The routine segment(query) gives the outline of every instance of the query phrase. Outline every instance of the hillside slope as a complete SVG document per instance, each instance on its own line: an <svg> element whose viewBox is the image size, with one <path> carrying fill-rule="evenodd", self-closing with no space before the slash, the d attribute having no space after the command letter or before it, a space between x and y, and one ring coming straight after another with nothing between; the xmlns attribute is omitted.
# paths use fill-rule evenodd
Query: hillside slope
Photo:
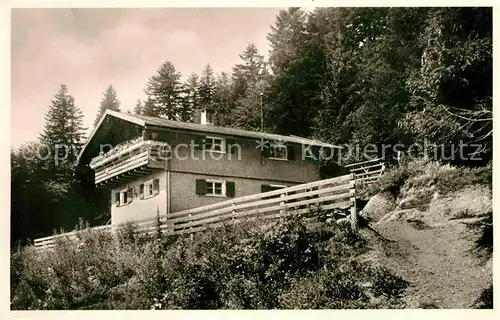
<svg viewBox="0 0 500 320"><path fill-rule="evenodd" d="M272 222L268 220L254 221L200 232L191 237L174 238L158 232L149 236L136 232L133 225L126 226L113 235L100 230L82 229L78 241L57 241L54 250L41 252L30 247L20 248L11 254L11 308L16 310L37 309L341 309L408 308L473 308L477 299L482 295L483 307L491 307L492 269L492 248L491 167L475 169L462 169L431 163L419 162L391 170L375 184L359 193L366 201L359 218L360 234L351 234L348 222L345 226L331 218L336 213L311 210L307 216L294 215Z"/></svg>
<svg viewBox="0 0 500 320"><path fill-rule="evenodd" d="M486 168L473 170L456 168L421 162L391 172L378 183L366 191L365 198L370 199L360 214L371 220L374 229L390 241L385 241L368 230L362 230L362 235L367 238L371 249L362 258L397 271L401 275L411 284L403 298L409 308L470 308L480 296L493 283L492 258L492 234L487 231L481 232L470 226L477 225L487 225L492 215L492 200L491 187ZM368 195L376 192L375 196Z"/></svg>

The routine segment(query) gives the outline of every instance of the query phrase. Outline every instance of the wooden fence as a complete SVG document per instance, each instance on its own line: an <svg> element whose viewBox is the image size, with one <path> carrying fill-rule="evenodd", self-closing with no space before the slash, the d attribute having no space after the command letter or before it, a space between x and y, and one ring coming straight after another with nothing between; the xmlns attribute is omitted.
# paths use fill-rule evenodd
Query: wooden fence
<svg viewBox="0 0 500 320"><path fill-rule="evenodd" d="M278 218L289 214L310 212L311 207L317 207L326 210L336 208L349 209L351 217L351 227L356 231L355 182L354 174L342 176L298 185L277 190L237 198L209 205L160 216L160 224L157 223L157 218L152 218L134 221L138 231L150 233L155 232L158 227L166 234L183 234L201 231L207 228L218 227L228 223L236 223L253 218L266 219ZM77 231L68 233L36 239L35 248L51 248L58 237L64 237L71 239L77 239ZM109 225L92 228L91 230L114 230L121 225Z"/></svg>
<svg viewBox="0 0 500 320"><path fill-rule="evenodd" d="M80 231L73 231L67 233L54 235L36 239L34 240L34 244L35 248L45 249L53 247L57 239L63 238L69 240L74 240L78 239L78 232ZM111 225L102 225L104 226L100 226L91 228L91 230L110 230L112 229Z"/></svg>
<svg viewBox="0 0 500 320"><path fill-rule="evenodd" d="M353 175L355 180L357 184L370 184L374 182L384 173L385 169L384 158L376 158L378 159L373 159L362 162L346 165L344 167L348 168Z"/></svg>

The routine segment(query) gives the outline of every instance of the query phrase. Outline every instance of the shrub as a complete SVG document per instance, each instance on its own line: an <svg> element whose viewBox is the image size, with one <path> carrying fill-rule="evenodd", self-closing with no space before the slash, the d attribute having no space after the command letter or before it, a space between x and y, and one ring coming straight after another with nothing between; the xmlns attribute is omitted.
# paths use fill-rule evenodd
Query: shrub
<svg viewBox="0 0 500 320"><path fill-rule="evenodd" d="M407 189L413 188L417 190L429 188L433 184L439 192L444 193L454 192L473 185L479 185L488 186L491 190L492 182L492 167L490 163L488 166L475 168L461 167L455 167L448 164L442 164L436 161L418 159L390 169L375 183L367 187L362 192L370 197L380 192L388 191L397 198L402 191L403 186Z"/></svg>
<svg viewBox="0 0 500 320"><path fill-rule="evenodd" d="M330 266L305 278L298 278L293 283L290 289L280 297L280 307L288 309L343 309L388 308L400 307L402 304L400 298L409 283L383 267L373 268L366 264L361 264L352 260L346 260L335 266Z"/></svg>
<svg viewBox="0 0 500 320"><path fill-rule="evenodd" d="M409 283L401 277L395 274L391 271L386 268L378 267L373 270L373 293L377 296L385 296L389 298L400 298L403 294Z"/></svg>
<svg viewBox="0 0 500 320"><path fill-rule="evenodd" d="M467 224L468 229L474 231L478 236L475 240L474 246L471 250L481 257L482 257L486 260L490 259L493 254L493 214L490 210L483 219Z"/></svg>
<svg viewBox="0 0 500 320"><path fill-rule="evenodd" d="M488 186L491 190L492 182L492 166L487 166L485 167L471 168L459 167L454 170L444 171L440 171L436 176L436 185L439 191L446 193L457 191L469 186L478 185Z"/></svg>
<svg viewBox="0 0 500 320"><path fill-rule="evenodd" d="M362 249L362 240L338 227L324 223L312 227L300 215L273 221L251 221L198 233L193 236L168 237L150 237L139 241L133 226L123 229L116 238L103 231L91 232L82 230L79 242L59 240L53 251L41 252L25 248L12 253L11 264L18 270L12 274L12 308L17 309L229 309L318 308L361 308L373 306L372 297L379 293L364 284L371 283L374 272L367 263L356 263L353 259ZM394 297L399 279L387 272L381 274L379 282L387 281L393 289L385 294Z"/></svg>
<svg viewBox="0 0 500 320"><path fill-rule="evenodd" d="M295 281L289 291L280 296L280 307L287 309L320 309L324 308L331 309L341 309L350 308L357 309L370 307L369 298L359 281L355 271L348 266L344 270L334 269L330 269L322 270L308 277Z"/></svg>

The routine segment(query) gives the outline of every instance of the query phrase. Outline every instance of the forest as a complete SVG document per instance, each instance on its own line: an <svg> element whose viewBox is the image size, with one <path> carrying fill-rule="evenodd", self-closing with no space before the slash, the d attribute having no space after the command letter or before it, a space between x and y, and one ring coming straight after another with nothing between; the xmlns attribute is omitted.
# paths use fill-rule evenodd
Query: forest
<svg viewBox="0 0 500 320"><path fill-rule="evenodd" d="M420 150L419 156L430 155L436 157L436 146L464 146L465 150L452 149L438 155L436 160L461 166L476 167L487 165L492 157L493 104L492 8L456 7L358 8L318 8L311 12L294 7L279 12L267 35L271 50L266 55L251 43L239 54L240 62L226 72L216 74L208 63L198 74L183 75L175 69L175 61L164 62L143 86L146 99L137 101L135 106L120 106L119 94L112 85L105 89L94 125L106 109L191 122L194 111L200 108L212 108L215 112L216 125L260 131L261 92L263 98L264 130L268 132L308 137L335 144L348 146L425 144L431 147ZM71 95L71 89L62 84L51 102L45 118L45 125L38 139L11 151L11 245L29 243L30 239L48 235L58 228L71 229L83 218L93 226L104 224L109 220L109 193L94 187L74 165L77 153L85 141L89 128L84 128L82 111L78 106L78 98ZM70 152L56 148L61 144L72 147ZM324 163L324 175L329 176L329 163ZM343 161L363 161L348 156ZM37 154L40 148L46 152L42 158ZM56 157L66 151L67 157Z"/></svg>

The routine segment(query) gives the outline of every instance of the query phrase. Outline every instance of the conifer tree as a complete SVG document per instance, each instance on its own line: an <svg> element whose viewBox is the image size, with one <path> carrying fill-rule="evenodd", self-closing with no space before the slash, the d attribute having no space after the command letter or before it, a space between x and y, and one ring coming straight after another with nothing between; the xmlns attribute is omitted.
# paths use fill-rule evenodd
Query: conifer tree
<svg viewBox="0 0 500 320"><path fill-rule="evenodd" d="M234 109L231 114L232 118L230 125L235 127L252 130L260 130L260 94L266 92L269 85L270 79L265 60L263 55L259 54L258 49L255 44L251 43L246 48L243 53L239 55L242 60L242 63L235 65L233 69L233 91Z"/></svg>
<svg viewBox="0 0 500 320"><path fill-rule="evenodd" d="M232 97L232 85L230 76L226 72L222 72L217 78L214 96L215 122L216 125L229 127L233 125L233 113L234 103Z"/></svg>
<svg viewBox="0 0 500 320"><path fill-rule="evenodd" d="M94 122L94 127L96 126L101 117L105 112L108 109L120 112L120 102L119 102L117 97L117 93L115 89L112 85L110 85L103 94L103 96L101 100L99 109Z"/></svg>
<svg viewBox="0 0 500 320"><path fill-rule="evenodd" d="M259 54L258 49L254 43L250 43L246 48L243 53L239 55L243 63L237 64L234 66L233 71L236 76L240 76L244 82L248 86L254 85L264 77L266 73L266 63L263 55Z"/></svg>
<svg viewBox="0 0 500 320"><path fill-rule="evenodd" d="M133 114L138 115L139 115L143 114L144 108L142 101L139 99L138 99L135 106L133 110Z"/></svg>
<svg viewBox="0 0 500 320"><path fill-rule="evenodd" d="M194 111L198 108L199 104L199 97L198 93L199 79L198 74L192 73L188 78L183 85L183 94L181 103L179 111L179 120L186 122L192 122L194 114Z"/></svg>
<svg viewBox="0 0 500 320"><path fill-rule="evenodd" d="M215 77L214 72L210 64L207 64L202 72L199 82L198 94L199 98L199 107L203 109L203 108L212 107L216 84L216 80Z"/></svg>
<svg viewBox="0 0 500 320"><path fill-rule="evenodd" d="M267 37L271 47L269 61L272 70L274 74L279 74L291 66L295 59L301 55L301 50L303 45L306 41L307 36L306 29L307 16L303 10L295 7L280 11L277 16L275 25L271 26L271 31Z"/></svg>
<svg viewBox="0 0 500 320"><path fill-rule="evenodd" d="M159 117L159 113L154 101L149 95L148 97L144 103L144 106L142 110L142 115L154 117Z"/></svg>
<svg viewBox="0 0 500 320"><path fill-rule="evenodd" d="M168 61L162 64L158 69L156 74L149 78L148 82L145 89L145 93L150 96L154 103L157 110L150 112L153 116L163 116L168 119L175 120L178 118L178 112L180 101L180 95L182 90L181 75L176 69L172 62Z"/></svg>
<svg viewBox="0 0 500 320"><path fill-rule="evenodd" d="M45 116L45 125L40 136L40 142L49 150L51 155L47 163L50 170L56 169L56 171L65 174L69 174L82 145L86 128L83 125L83 115L81 109L76 107L74 97L69 95L67 86L63 84L55 95L50 107Z"/></svg>

